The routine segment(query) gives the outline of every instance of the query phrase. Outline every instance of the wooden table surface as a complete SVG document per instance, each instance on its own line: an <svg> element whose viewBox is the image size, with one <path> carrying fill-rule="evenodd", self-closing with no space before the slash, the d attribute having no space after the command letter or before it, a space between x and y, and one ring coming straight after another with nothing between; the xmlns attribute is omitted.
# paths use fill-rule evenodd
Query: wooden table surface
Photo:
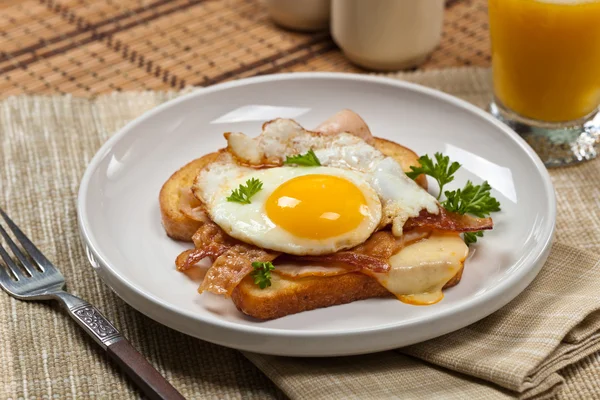
<svg viewBox="0 0 600 400"><path fill-rule="evenodd" d="M88 97L116 90L160 90L179 89L189 85L209 85L236 78L286 71L329 71L368 72L349 63L326 33L307 34L283 30L273 24L260 0L3 0L0 5L0 95L69 93ZM487 0L448 0L442 41L439 47L420 68L433 69L471 65L488 66L490 62L487 22Z"/></svg>

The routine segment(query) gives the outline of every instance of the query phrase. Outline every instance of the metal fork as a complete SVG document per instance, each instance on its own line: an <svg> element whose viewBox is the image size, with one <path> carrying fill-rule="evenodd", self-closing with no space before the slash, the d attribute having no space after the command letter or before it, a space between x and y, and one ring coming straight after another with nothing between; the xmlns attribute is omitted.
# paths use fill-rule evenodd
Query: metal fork
<svg viewBox="0 0 600 400"><path fill-rule="evenodd" d="M4 262L7 269L0 264L0 287L14 297L21 300L57 300L62 304L69 314L110 356L138 386L149 399L184 399L184 397L137 351L102 314L93 306L82 299L64 291L65 280L60 272L26 236L1 208L0 214L26 254L19 248L0 223L0 233L16 259L12 259L0 241L0 257Z"/></svg>

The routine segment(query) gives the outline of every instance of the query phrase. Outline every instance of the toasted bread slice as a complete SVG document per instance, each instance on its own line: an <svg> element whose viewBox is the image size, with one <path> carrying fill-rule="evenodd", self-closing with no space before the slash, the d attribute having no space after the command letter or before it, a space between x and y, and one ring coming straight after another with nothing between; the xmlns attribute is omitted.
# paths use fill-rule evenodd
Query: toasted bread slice
<svg viewBox="0 0 600 400"><path fill-rule="evenodd" d="M374 147L387 156L395 159L401 166L404 171L407 172L411 171L411 166L420 166L419 157L415 152L403 146L388 140L380 138L375 138ZM414 180L423 188L427 189L427 180L425 175L420 175Z"/></svg>
<svg viewBox="0 0 600 400"><path fill-rule="evenodd" d="M270 287L262 289L254 283L251 276L247 276L234 290L232 294L232 299L237 308L244 313L258 319L265 320L278 318L288 315L330 306L344 304L364 299L380 297L389 297L393 295L373 278L358 272L352 272L347 274L325 277L310 277L291 279L273 273ZM459 284L463 269L462 267L453 278L445 285L444 289Z"/></svg>
<svg viewBox="0 0 600 400"><path fill-rule="evenodd" d="M214 152L206 155L190 162L177 171L166 181L161 190L159 196L159 202L163 226L168 236L177 240L190 241L194 233L198 230L200 223L186 216L180 209L182 189L186 189L191 187L200 170L217 158L218 153Z"/></svg>
<svg viewBox="0 0 600 400"><path fill-rule="evenodd" d="M294 279L283 277L275 273L272 274L272 286L261 290L248 275L232 292L232 299L237 308L246 314L259 319L273 319L300 312L371 298L392 296L389 291L372 278L363 274L354 272L336 276L324 277L309 277ZM219 153L211 153L189 163L173 174L163 186L159 197L163 226L170 237L177 240L190 241L192 236L198 228L200 223L187 217L180 209L181 189L190 187L201 169L217 157ZM408 148L385 139L375 138L374 145L382 153L395 159L407 173L411 166L419 166L418 155ZM447 288L455 285L461 280L462 267L457 273L443 288ZM417 177L416 182L427 189L427 180L424 175Z"/></svg>
<svg viewBox="0 0 600 400"><path fill-rule="evenodd" d="M214 152L192 161L181 168L170 177L163 186L160 192L159 199L162 221L163 225L168 236L176 240L191 241L192 236L198 228L200 223L188 217L180 211L180 204L181 190L187 188L191 187L195 178L203 167L215 160L219 152ZM376 148L384 154L393 158L401 165L404 171L410 171L410 165L419 165L417 154L405 147L390 141L376 137L374 144ZM417 183L427 189L427 182L424 175L417 177Z"/></svg>
<svg viewBox="0 0 600 400"><path fill-rule="evenodd" d="M232 294L232 300L238 309L244 313L261 320L273 319L305 311L347 303L368 298L393 296L392 294L374 279L361 273L354 272L341 275L325 277L310 277L291 279L272 273L271 286L262 290L254 283L251 276L247 276L234 290Z"/></svg>

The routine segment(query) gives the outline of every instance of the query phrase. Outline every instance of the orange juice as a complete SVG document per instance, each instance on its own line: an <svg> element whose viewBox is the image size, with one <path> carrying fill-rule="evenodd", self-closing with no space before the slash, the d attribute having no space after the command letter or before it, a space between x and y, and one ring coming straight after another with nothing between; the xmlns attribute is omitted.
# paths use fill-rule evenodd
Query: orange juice
<svg viewBox="0 0 600 400"><path fill-rule="evenodd" d="M489 0L490 29L491 33L494 92L497 100L505 107L526 118L549 122L563 122L577 120L593 112L600 104L600 0Z"/></svg>

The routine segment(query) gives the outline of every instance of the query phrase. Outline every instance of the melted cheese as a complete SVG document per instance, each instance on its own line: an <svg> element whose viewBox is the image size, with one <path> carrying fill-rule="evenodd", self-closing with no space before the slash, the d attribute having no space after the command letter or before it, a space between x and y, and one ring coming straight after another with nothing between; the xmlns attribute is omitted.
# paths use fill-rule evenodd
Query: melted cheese
<svg viewBox="0 0 600 400"><path fill-rule="evenodd" d="M361 271L374 278L402 302L415 305L429 305L439 302L444 296L442 290L445 284L459 272L468 254L468 247L457 233L431 233L427 231L412 231L397 240L403 240L406 246L389 259L391 270L386 273L375 273L365 270ZM324 266L309 264L302 264L295 262L286 262L276 265L274 273L289 279L296 279L314 276L322 277L339 275L351 272L355 272L359 269L342 265L330 265Z"/></svg>
<svg viewBox="0 0 600 400"><path fill-rule="evenodd" d="M443 298L442 288L461 268L468 254L468 248L458 234L447 234L433 233L429 238L412 244L404 248L390 258L391 271L384 273L376 273L372 275L383 286L405 303L424 305L436 303Z"/></svg>

